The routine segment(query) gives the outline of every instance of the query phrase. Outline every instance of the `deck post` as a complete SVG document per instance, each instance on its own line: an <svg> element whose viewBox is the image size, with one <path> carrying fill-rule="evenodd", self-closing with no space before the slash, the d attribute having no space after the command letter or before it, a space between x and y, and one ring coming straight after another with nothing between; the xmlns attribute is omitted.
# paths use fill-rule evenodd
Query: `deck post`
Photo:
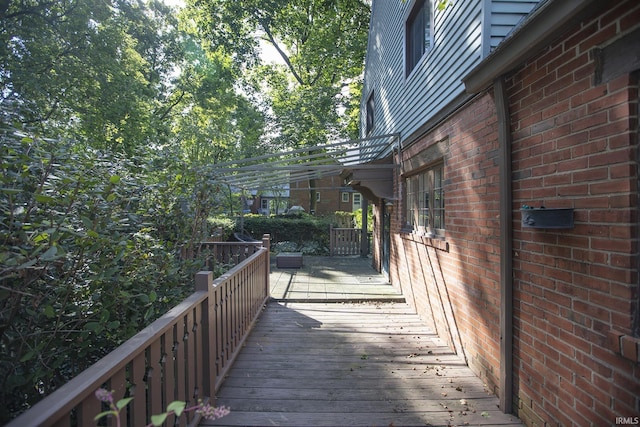
<svg viewBox="0 0 640 427"><path fill-rule="evenodd" d="M202 359L203 371L201 375L203 376L203 390L199 393L203 398L208 397L212 399L215 392L215 372L211 369L211 365L216 357L212 353L212 347L215 340L215 329L213 324L214 318L214 305L215 303L213 295L213 272L209 271L201 271L196 273L195 282L195 291L208 291L208 297L202 307L202 317L201 319L202 335L201 355Z"/></svg>
<svg viewBox="0 0 640 427"><path fill-rule="evenodd" d="M360 255L363 257L368 257L369 252L368 241L368 199L363 196L361 200L362 219L362 224L360 240Z"/></svg>
<svg viewBox="0 0 640 427"><path fill-rule="evenodd" d="M268 297L270 296L270 234L264 234L262 238L262 246L267 249L266 260L265 265L266 263L265 272L266 277L265 284L266 282L265 296Z"/></svg>
<svg viewBox="0 0 640 427"><path fill-rule="evenodd" d="M333 226L334 225L330 224L330 228L329 232L330 238L330 246L329 244L330 252L330 256L333 256L334 254L335 236L334 238Z"/></svg>

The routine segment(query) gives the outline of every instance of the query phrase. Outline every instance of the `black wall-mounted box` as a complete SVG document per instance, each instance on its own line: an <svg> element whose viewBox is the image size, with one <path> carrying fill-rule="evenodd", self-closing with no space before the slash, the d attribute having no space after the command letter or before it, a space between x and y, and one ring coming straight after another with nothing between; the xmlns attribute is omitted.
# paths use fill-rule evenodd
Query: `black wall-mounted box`
<svg viewBox="0 0 640 427"><path fill-rule="evenodd" d="M574 208L521 208L522 219L521 222L523 228L536 228L557 229L574 228Z"/></svg>

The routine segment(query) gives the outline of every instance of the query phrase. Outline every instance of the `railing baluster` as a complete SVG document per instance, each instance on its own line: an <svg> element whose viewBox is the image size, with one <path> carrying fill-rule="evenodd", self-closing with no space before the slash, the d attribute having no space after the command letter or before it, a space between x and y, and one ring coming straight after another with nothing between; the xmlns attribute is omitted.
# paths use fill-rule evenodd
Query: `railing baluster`
<svg viewBox="0 0 640 427"><path fill-rule="evenodd" d="M232 354L237 347L240 337L241 324L240 317L240 305L241 295L238 284L243 271L231 278L232 288L231 303L230 312L232 320L233 328L231 343L231 349L230 353Z"/></svg>
<svg viewBox="0 0 640 427"><path fill-rule="evenodd" d="M131 386L130 393L134 400L129 404L130 418L134 426L147 425L146 402L146 385L144 381L145 375L145 353L141 351L133 360L130 365L130 378Z"/></svg>
<svg viewBox="0 0 640 427"><path fill-rule="evenodd" d="M224 310L224 298L223 293L224 289L222 284L219 284L214 287L215 291L215 305L213 321L213 326L215 329L215 361L216 367L214 379L216 388L218 385L218 379L221 374L224 365L225 351L225 345L224 320L223 316Z"/></svg>
<svg viewBox="0 0 640 427"><path fill-rule="evenodd" d="M231 315L231 294L230 287L231 289L230 279L234 276L230 276L222 286L222 329L223 353L224 357L222 359L223 363L222 366L223 369L227 367L227 359L231 353L231 338L233 335L233 323Z"/></svg>
<svg viewBox="0 0 640 427"><path fill-rule="evenodd" d="M185 392L185 383L186 379L185 370L185 321L185 317L182 317L180 322L176 324L175 329L174 355L175 361L175 392L176 390L175 400L184 401L188 401ZM182 426L186 425L184 421L184 417L179 418L179 425Z"/></svg>
<svg viewBox="0 0 640 427"><path fill-rule="evenodd" d="M194 307L194 321L192 331L193 340L191 340L192 350L193 348L190 358L194 366L194 370L190 370L192 377L190 381L191 387L191 396L196 402L203 397L203 383L206 373L203 367L203 353L205 353L204 345L206 344L206 339L203 332L202 322L203 318L201 305Z"/></svg>
<svg viewBox="0 0 640 427"><path fill-rule="evenodd" d="M197 367L195 356L196 331L194 327L196 311L195 308L186 314L185 319L184 350L184 359L182 363L184 367L185 373L184 382L180 384L184 387L185 400L190 404L198 403L195 397L195 379ZM188 414L188 420L192 420L192 414Z"/></svg>
<svg viewBox="0 0 640 427"><path fill-rule="evenodd" d="M78 425L83 426L90 426L95 425L94 418L98 413L102 412L101 403L93 394L82 401L78 408L77 414L78 420ZM62 424L56 422L56 427L69 426L69 418L68 416L63 420L67 421Z"/></svg>
<svg viewBox="0 0 640 427"><path fill-rule="evenodd" d="M71 425L69 417L66 417L56 422L53 426L54 427L70 427ZM98 405L98 411L100 411L100 407Z"/></svg>
<svg viewBox="0 0 640 427"><path fill-rule="evenodd" d="M162 363L161 365L162 353L161 344L159 338L150 345L148 353L147 381L149 397L149 414L157 414L163 412L162 401Z"/></svg>
<svg viewBox="0 0 640 427"><path fill-rule="evenodd" d="M195 309L200 312L196 319L197 319L196 329L200 331L198 335L200 339L197 344L199 350L196 354L197 362L197 381L200 385L198 388L198 398L211 397L215 392L215 379L217 375L217 344L215 320L215 309L216 301L215 290L213 284L213 273L210 271L202 271L196 274L196 291L203 291L207 293L207 298Z"/></svg>
<svg viewBox="0 0 640 427"><path fill-rule="evenodd" d="M175 324L173 327L163 335L162 346L162 372L163 404L164 409L170 403L176 399L175 390L175 365L174 354L175 332ZM174 421L173 417L167 417L167 425L173 425Z"/></svg>
<svg viewBox="0 0 640 427"><path fill-rule="evenodd" d="M111 376L109 387L110 390L113 391L113 395L114 401L118 401L124 397L126 392L126 372L124 367L120 369ZM126 425L126 417L127 411L125 410L120 412L120 425ZM109 419L110 425L116 425L116 423L113 419Z"/></svg>

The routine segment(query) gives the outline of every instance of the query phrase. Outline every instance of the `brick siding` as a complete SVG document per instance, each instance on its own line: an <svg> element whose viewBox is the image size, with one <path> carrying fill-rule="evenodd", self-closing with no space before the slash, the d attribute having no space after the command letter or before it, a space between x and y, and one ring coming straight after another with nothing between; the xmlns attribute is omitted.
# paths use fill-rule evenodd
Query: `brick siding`
<svg viewBox="0 0 640 427"><path fill-rule="evenodd" d="M495 106L491 96L485 95L471 103L441 126L404 150L402 155L405 160L416 155L439 141L448 140L449 151L444 160L446 223L446 241L401 231L402 211L398 206L393 215L392 226L392 282L401 288L408 300L448 344L467 360L469 365L487 384L491 391L497 392L499 365L499 310L500 306L499 267L499 206L497 156L498 145Z"/></svg>
<svg viewBox="0 0 640 427"><path fill-rule="evenodd" d="M637 299L637 116L638 86L635 77L627 74L607 83L593 86L595 66L589 51L637 24L640 9L634 1L608 9L603 17L590 20L531 60L508 79L513 138L514 253L515 371L521 419L530 425L612 425L617 417L639 415L640 373L636 362L622 356L609 342L613 329L624 336L632 333L632 317ZM523 204L575 208L575 228L556 231L521 228L518 210Z"/></svg>
<svg viewBox="0 0 640 427"><path fill-rule="evenodd" d="M349 202L342 202L342 192L351 190L339 189L343 184L343 180L338 176L330 176L323 178L319 178L315 180L315 186L319 188L320 198L316 206L316 214L320 215L331 214L337 211L352 212L353 208L353 193L349 192ZM310 212L310 194L308 181L294 182L290 186L290 206L302 206L306 212Z"/></svg>

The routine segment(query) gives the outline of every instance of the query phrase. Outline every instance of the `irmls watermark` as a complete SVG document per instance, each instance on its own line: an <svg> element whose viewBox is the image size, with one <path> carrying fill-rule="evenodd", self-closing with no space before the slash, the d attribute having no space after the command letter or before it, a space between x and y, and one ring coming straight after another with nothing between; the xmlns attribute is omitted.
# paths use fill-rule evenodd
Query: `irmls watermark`
<svg viewBox="0 0 640 427"><path fill-rule="evenodd" d="M632 417L616 417L615 420L615 424L618 425L640 425L640 417L636 416Z"/></svg>

